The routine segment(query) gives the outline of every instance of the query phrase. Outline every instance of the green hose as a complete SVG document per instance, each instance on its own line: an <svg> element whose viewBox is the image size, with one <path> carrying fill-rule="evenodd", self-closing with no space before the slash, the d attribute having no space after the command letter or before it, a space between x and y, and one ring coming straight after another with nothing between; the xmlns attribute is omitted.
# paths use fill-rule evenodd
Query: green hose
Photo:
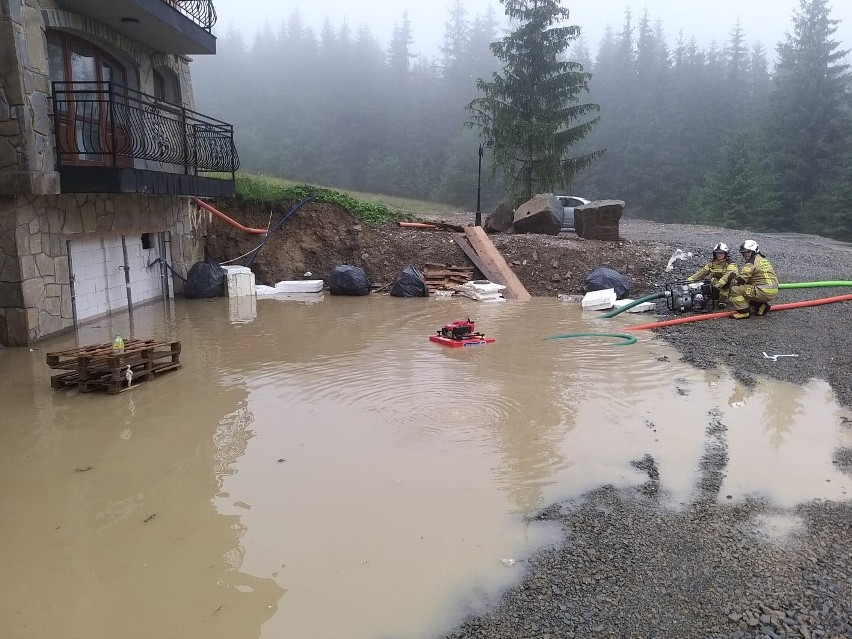
<svg viewBox="0 0 852 639"><path fill-rule="evenodd" d="M783 283L779 285L779 289L794 289L811 288L834 287L852 287L852 281L817 281L814 282Z"/></svg>
<svg viewBox="0 0 852 639"><path fill-rule="evenodd" d="M834 287L852 287L852 281L816 281L813 282L783 283L779 285L779 289L798 289L811 288ZM607 319L614 317L628 310L645 302L651 301L662 298L665 294L661 292L647 295L619 308L614 309L600 316Z"/></svg>
<svg viewBox="0 0 852 639"><path fill-rule="evenodd" d="M619 308L614 309L600 316L603 318L611 318L630 309L643 303L664 297L664 293L660 292L647 295Z"/></svg>
<svg viewBox="0 0 852 639"><path fill-rule="evenodd" d="M560 334L548 337L546 339L550 340L576 338L581 337L610 337L620 339L625 341L614 345L618 346L631 345L636 343L636 338L631 335L616 333L587 333L570 333Z"/></svg>

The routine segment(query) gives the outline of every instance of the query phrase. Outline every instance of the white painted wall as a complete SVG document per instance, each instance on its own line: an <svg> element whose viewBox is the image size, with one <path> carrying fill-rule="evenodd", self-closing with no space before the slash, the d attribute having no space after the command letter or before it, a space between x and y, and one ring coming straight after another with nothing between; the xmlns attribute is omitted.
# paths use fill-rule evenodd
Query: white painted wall
<svg viewBox="0 0 852 639"><path fill-rule="evenodd" d="M76 319L80 321L127 308L127 295L125 282L123 250L120 236L98 236L86 235L73 240L69 243L75 298ZM161 297L160 264L148 269L147 264L159 257L157 234L151 233L153 249L142 249L141 234L124 236L127 248L132 300L134 304Z"/></svg>

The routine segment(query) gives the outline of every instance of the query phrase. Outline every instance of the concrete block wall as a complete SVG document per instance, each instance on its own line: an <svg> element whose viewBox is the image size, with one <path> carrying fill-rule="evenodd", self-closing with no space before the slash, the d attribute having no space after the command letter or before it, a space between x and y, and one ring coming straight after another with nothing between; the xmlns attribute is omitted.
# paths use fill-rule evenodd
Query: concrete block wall
<svg viewBox="0 0 852 639"><path fill-rule="evenodd" d="M127 308L127 285L124 269L124 252L126 247L129 268L131 299L134 305L162 297L161 268L159 263L150 269L147 265L160 256L158 248L143 249L141 234L124 235L124 247L122 243L122 236L116 235L100 236L87 234L70 241L70 262L74 277L74 304L77 320L82 321Z"/></svg>

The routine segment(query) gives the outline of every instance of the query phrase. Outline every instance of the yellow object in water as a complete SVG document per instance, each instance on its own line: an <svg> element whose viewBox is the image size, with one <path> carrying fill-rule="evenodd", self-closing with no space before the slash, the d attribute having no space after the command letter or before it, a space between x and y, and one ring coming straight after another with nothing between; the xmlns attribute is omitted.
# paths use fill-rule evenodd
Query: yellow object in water
<svg viewBox="0 0 852 639"><path fill-rule="evenodd" d="M124 351L125 346L123 338L119 335L116 335L112 343L112 347L114 351Z"/></svg>

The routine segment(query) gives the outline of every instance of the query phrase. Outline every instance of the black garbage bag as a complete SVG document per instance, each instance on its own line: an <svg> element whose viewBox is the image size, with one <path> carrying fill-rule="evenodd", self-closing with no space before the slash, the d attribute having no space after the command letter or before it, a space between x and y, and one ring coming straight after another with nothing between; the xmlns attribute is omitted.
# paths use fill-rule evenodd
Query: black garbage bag
<svg viewBox="0 0 852 639"><path fill-rule="evenodd" d="M586 278L584 282L584 289L586 293L593 291L603 290L613 288L615 291L617 299L622 299L629 295L630 291L630 283L627 277L611 269L603 267L599 267L592 271Z"/></svg>
<svg viewBox="0 0 852 639"><path fill-rule="evenodd" d="M403 297L428 297L429 293L425 280L419 270L412 265L408 265L400 274L395 281L390 291L390 296Z"/></svg>
<svg viewBox="0 0 852 639"><path fill-rule="evenodd" d="M222 296L226 295L226 272L219 264L206 258L205 261L194 264L188 273L184 293L186 298L209 298Z"/></svg>
<svg viewBox="0 0 852 639"><path fill-rule="evenodd" d="M349 265L341 265L335 267L330 277L329 286L331 295L344 295L357 296L368 295L371 290L371 281L363 269Z"/></svg>

